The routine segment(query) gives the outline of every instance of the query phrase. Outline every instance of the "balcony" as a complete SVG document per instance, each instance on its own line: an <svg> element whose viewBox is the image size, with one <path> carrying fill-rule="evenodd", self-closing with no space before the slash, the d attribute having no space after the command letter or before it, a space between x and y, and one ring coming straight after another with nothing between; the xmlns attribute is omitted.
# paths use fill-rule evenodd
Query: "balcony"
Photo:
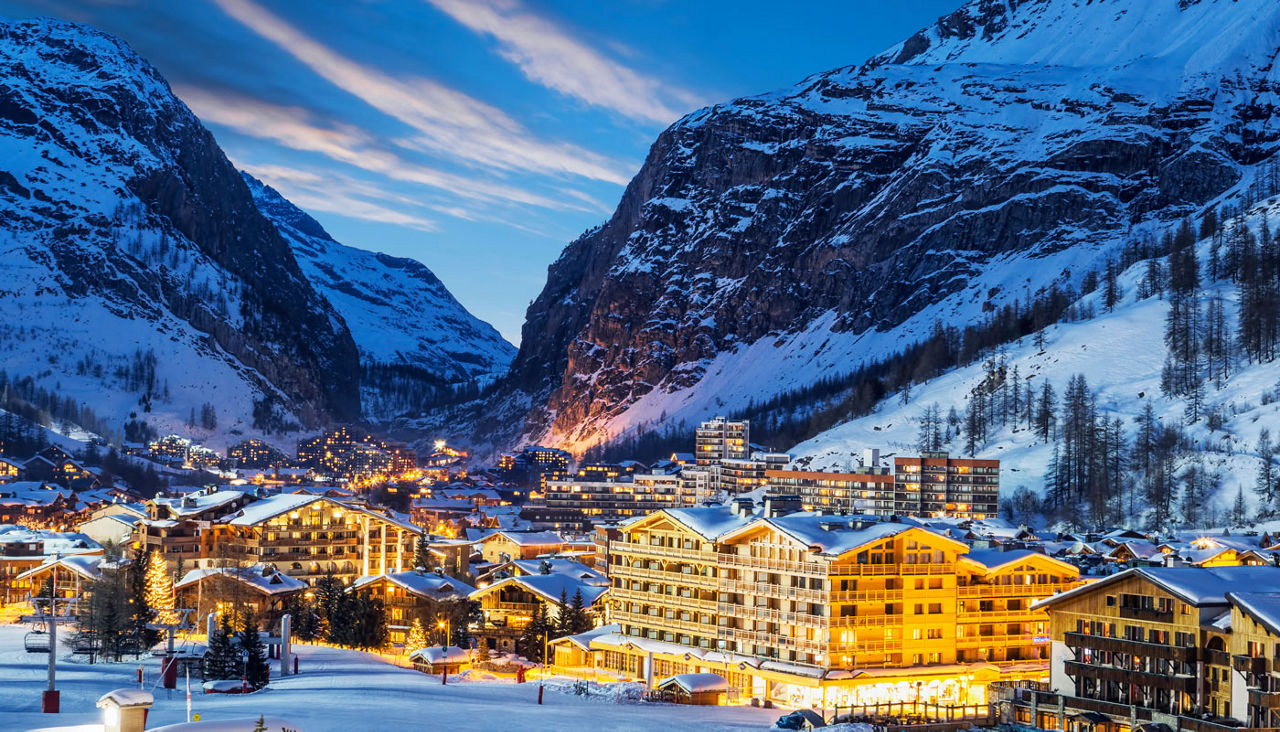
<svg viewBox="0 0 1280 732"><path fill-rule="evenodd" d="M1084 582L1062 582L1060 583L998 585L994 584L978 584L959 586L958 593L959 598L988 598L1005 596L1009 597L1044 598L1081 586Z"/></svg>
<svg viewBox="0 0 1280 732"><path fill-rule="evenodd" d="M872 590L870 591L832 591L829 595L829 602L834 603L843 603L882 602L899 601L903 599L903 590Z"/></svg>
<svg viewBox="0 0 1280 732"><path fill-rule="evenodd" d="M1065 665L1067 675L1076 678L1085 677L1125 684L1135 684L1139 686L1170 690L1192 695L1196 694L1197 678L1189 675L1173 675L1130 670L1126 669L1067 661Z"/></svg>
<svg viewBox="0 0 1280 732"><path fill-rule="evenodd" d="M776 559L761 558L727 553L720 553L719 562L723 565L734 566L767 571L777 571L794 573L826 576L827 570L827 564L816 562L800 562Z"/></svg>
<svg viewBox="0 0 1280 732"><path fill-rule="evenodd" d="M877 615L859 615L834 617L829 620L832 628L881 627L901 626L904 622L904 614L879 614Z"/></svg>
<svg viewBox="0 0 1280 732"><path fill-rule="evenodd" d="M1161 611L1154 608L1148 608L1125 606L1119 607L1119 617L1129 619L1145 620L1149 621L1167 623L1172 623L1174 619L1174 615L1172 611Z"/></svg>
<svg viewBox="0 0 1280 732"><path fill-rule="evenodd" d="M1253 657L1242 654L1231 655L1231 665L1233 669L1242 673L1249 674L1264 674L1268 672L1269 666L1267 659L1264 657Z"/></svg>
<svg viewBox="0 0 1280 732"><path fill-rule="evenodd" d="M1280 692L1269 692L1252 689L1248 689L1248 705L1265 709L1280 709Z"/></svg>
<svg viewBox="0 0 1280 732"><path fill-rule="evenodd" d="M1197 648L1162 644L1070 632L1064 634L1064 641L1069 647L1109 652L1118 652L1146 658L1161 659L1189 663L1194 663L1197 659Z"/></svg>

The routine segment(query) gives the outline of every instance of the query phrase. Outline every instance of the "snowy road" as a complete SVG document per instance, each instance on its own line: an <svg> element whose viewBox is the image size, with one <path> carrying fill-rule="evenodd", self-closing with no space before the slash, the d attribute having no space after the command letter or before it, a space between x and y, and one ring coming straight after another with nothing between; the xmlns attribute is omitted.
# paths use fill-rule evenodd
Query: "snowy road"
<svg viewBox="0 0 1280 732"><path fill-rule="evenodd" d="M641 732L697 729L701 732L768 729L781 712L739 707L683 707L643 704L617 704L602 699L548 692L543 706L537 706L537 683L465 682L440 686L439 678L392 666L358 652L300 646L301 675L274 681L268 690L247 697L193 694L193 708L206 720L268 715L293 721L305 732L406 729L547 731L598 730ZM107 690L133 686L136 663L90 665L68 655L59 665L59 687L62 692L62 715L40 715L39 698L45 682L44 656L24 653L21 643L26 627L0 625L0 732L102 721L93 703ZM184 721L185 699L180 689L167 698L165 690L155 690L157 700L150 716L150 727ZM148 685L157 678L159 661L146 660Z"/></svg>

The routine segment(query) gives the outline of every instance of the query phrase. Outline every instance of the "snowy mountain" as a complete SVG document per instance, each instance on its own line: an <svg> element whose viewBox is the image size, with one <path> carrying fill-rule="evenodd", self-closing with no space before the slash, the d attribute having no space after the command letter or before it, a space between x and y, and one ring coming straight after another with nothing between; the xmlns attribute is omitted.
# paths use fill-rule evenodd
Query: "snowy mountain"
<svg viewBox="0 0 1280 732"><path fill-rule="evenodd" d="M354 338L365 374L361 397L367 419L393 417L408 406L374 382L388 372L428 387L442 387L474 380L489 381L504 373L516 351L492 326L469 313L429 269L417 261L348 247L335 241L318 222L257 179L244 173L244 179L259 209L287 240L305 276L342 316Z"/></svg>
<svg viewBox="0 0 1280 732"><path fill-rule="evenodd" d="M1280 215L1280 199L1274 195L1248 208L1246 191L1234 191L1221 203L1248 209L1225 225L1222 234L1198 241L1202 286L1196 289L1200 303L1221 302L1228 335L1222 368L1210 378L1205 356L1200 357L1204 391L1192 422L1190 398L1166 394L1162 384L1168 353L1164 337L1170 309L1169 298L1148 288L1150 262L1140 260L1116 277L1121 298L1110 310L1100 289L1077 301L1073 312L1089 314L1082 319L1068 319L1044 329L1041 343L1029 336L1017 340L964 367L881 401L869 415L850 420L792 448L798 465L818 469L846 469L859 463L854 453L869 445L883 448L887 457L918 452L926 413L933 410L944 417L940 447L953 453L1002 459L1002 497L1009 498L1021 488L1042 496L1053 482L1055 459L1062 444L1061 419L1043 436L1034 425L1046 381L1054 395L1054 415L1063 414L1062 398L1072 378L1085 377L1100 424L1118 419L1119 463L1122 473L1110 495L1121 515L1111 521L1134 526L1167 528L1171 521L1188 521L1192 526L1225 525L1239 496L1250 514L1276 515L1277 505L1258 491L1257 475L1264 462L1276 466L1277 455L1258 451L1267 432L1280 433L1280 368L1272 361L1250 359L1234 342L1241 306L1241 289L1223 270L1205 264L1220 260L1238 237L1252 239L1275 261L1277 245L1268 228ZM1148 477L1136 463L1144 416L1149 413L1160 424L1173 426L1183 437L1170 453L1170 515L1161 520L1151 502ZM974 450L968 450L965 420L977 392L987 392L990 411L1000 415ZM1027 385L1022 400L1023 417L1007 417L1010 383ZM1212 325L1212 318L1204 317L1203 335ZM1081 518L1079 503L1070 508Z"/></svg>
<svg viewBox="0 0 1280 732"><path fill-rule="evenodd" d="M854 369L926 337L935 322L962 324L1052 285L1074 285L1128 242L1162 231L1231 189L1275 151L1280 134L1274 114L1280 5L1269 0L975 0L863 65L818 74L791 88L711 107L691 114L661 134L610 220L571 243L550 269L546 287L528 311L522 342L504 391L484 406L491 413L532 405L522 431L510 440L557 445L575 450L677 421L693 421Z"/></svg>
<svg viewBox="0 0 1280 732"><path fill-rule="evenodd" d="M174 95L157 71L115 38L83 26L51 20L0 23L0 260L5 276L0 297L0 350L6 372L37 379L44 387L80 401L119 426L132 413L161 431L177 428L205 403L213 404L220 427L250 430L255 401L262 417L314 427L332 419L353 419L360 413L356 348L342 319L304 277L284 240L257 210L246 186L206 129Z"/></svg>

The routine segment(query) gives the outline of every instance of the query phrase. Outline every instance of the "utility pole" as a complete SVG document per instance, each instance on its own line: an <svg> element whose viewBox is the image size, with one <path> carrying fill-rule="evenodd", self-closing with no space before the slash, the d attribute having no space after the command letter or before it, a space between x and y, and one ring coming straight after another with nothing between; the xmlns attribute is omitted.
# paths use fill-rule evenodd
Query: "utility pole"
<svg viewBox="0 0 1280 732"><path fill-rule="evenodd" d="M40 597L28 596L35 614L21 617L23 623L41 623L46 626L49 637L47 676L47 689L42 693L41 709L42 713L60 713L60 694L56 688L57 629L59 624L75 622L73 610L79 598ZM60 602L63 606L62 613L57 609Z"/></svg>

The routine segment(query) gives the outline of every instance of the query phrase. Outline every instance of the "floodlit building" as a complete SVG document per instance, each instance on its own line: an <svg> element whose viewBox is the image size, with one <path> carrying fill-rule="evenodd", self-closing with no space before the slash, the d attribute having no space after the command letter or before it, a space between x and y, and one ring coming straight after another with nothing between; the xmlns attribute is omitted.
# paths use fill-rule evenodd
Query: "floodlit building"
<svg viewBox="0 0 1280 732"><path fill-rule="evenodd" d="M1017 694L1011 690L997 698L1003 721L1066 729L1086 716L1100 729L1135 729L1160 723L1170 728L1208 732L1236 727L1276 728L1280 721L1280 566L1243 565L1210 567L1146 567L1130 569L1042 601L1036 606L1049 612L1052 649L1050 691Z"/></svg>
<svg viewBox="0 0 1280 732"><path fill-rule="evenodd" d="M695 672L723 664L734 692L799 707L910 701L947 704L985 704L987 684L998 681L1044 679L1048 671L1047 615L1032 603L1080 584L1078 568L1036 552L971 553L967 545L915 525L806 513L767 517L751 513L740 506L664 510L622 525L620 538L610 543L611 617L620 631L591 640L602 667L643 679Z"/></svg>
<svg viewBox="0 0 1280 732"><path fill-rule="evenodd" d="M999 460L987 460L951 458L944 452L926 452L918 457L895 457L894 513L898 515L910 515L922 517L948 516L978 519L998 516Z"/></svg>
<svg viewBox="0 0 1280 732"><path fill-rule="evenodd" d="M355 504L345 503L329 497L304 493L292 493L263 498L213 522L214 542L220 558L240 563L273 563L288 575L312 582L330 573L347 583L364 576L411 569L419 529L412 524Z"/></svg>

